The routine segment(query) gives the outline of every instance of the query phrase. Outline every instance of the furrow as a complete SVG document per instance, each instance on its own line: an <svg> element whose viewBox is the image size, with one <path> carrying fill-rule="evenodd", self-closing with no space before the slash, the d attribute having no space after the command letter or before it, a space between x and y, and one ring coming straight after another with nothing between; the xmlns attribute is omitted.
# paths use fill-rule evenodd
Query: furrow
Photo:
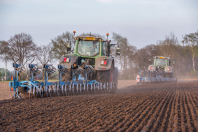
<svg viewBox="0 0 198 132"><path fill-rule="evenodd" d="M192 127L193 127L192 131L197 131L198 129L197 122L198 124L197 119L197 113L195 109L195 105L192 100L194 99L192 99L193 93L193 92L191 88L187 88L189 89L186 89L186 94L187 98L186 99L188 103L187 106L188 104L189 109L188 109L190 116L190 122Z"/></svg>
<svg viewBox="0 0 198 132"><path fill-rule="evenodd" d="M183 102L185 110L186 116L186 122L187 130L189 131L190 128L192 130L194 128L191 127L190 120L190 116L188 111L188 107L187 102L188 104L187 100L187 96L185 95L183 97ZM186 91L184 91L184 95L185 93L186 95ZM187 88L188 88L188 87L187 86Z"/></svg>
<svg viewBox="0 0 198 132"><path fill-rule="evenodd" d="M144 115L145 115L150 111L146 111L146 107L148 107L148 108L155 103L153 102L151 103L146 106L145 106L143 110L139 112L137 117L133 118L133 120L125 124L126 127L124 128L128 128L128 127L130 128L126 131L134 131L137 127L139 129L138 126L139 128L139 125L144 117ZM158 100L161 96L163 98L168 95L167 94L165 91L162 91L161 94L158 94L155 99L152 98L151 100ZM140 126L140 127L144 127L142 126ZM144 113L146 114L141 114Z"/></svg>
<svg viewBox="0 0 198 132"><path fill-rule="evenodd" d="M141 131L143 129L145 131L149 131L151 126L152 126L152 124L154 121L153 117L152 117L155 113L156 110L159 105L163 100L165 98L166 94L161 95L163 96L159 96L159 98L156 98L154 101L154 106L151 106L147 108L150 109L147 115L146 114L142 115L142 119L141 117L142 122L140 123L139 123L140 125L133 131ZM130 126L128 130L127 128L127 131L131 131L134 129L131 127Z"/></svg>
<svg viewBox="0 0 198 132"><path fill-rule="evenodd" d="M175 95L174 97L175 93L175 85L172 85L171 91L172 91L171 95L170 96L171 99L166 102L167 107L162 117L161 121L159 125L161 127L160 130L161 131L167 131L168 126L169 122L169 119L171 115L171 110L173 109L171 109L174 99L175 101Z"/></svg>
<svg viewBox="0 0 198 132"><path fill-rule="evenodd" d="M152 103L150 101L150 97L156 96L154 94L152 95L148 98L142 100L138 103L139 102L135 102L139 104L135 106L137 107L135 107L130 109L130 111L127 111L123 113L121 113L122 115L120 116L124 117L123 116L125 117L123 121L122 119L122 122L118 122L114 123L111 125L106 129L105 129L106 131L111 130L114 125L113 131L115 131L121 129L122 129L123 126L132 118L133 118L133 116L137 115L139 112L140 111L144 108L144 106L148 104L148 103ZM131 105L129 104L128 104L129 106ZM125 109L125 107L122 108Z"/></svg>
<svg viewBox="0 0 198 132"><path fill-rule="evenodd" d="M118 120L121 121L123 120L123 114L122 114L125 110L124 111L125 106L124 105L123 107L124 102L119 103L123 106L119 108L120 109L116 108L114 109L116 110L113 114L111 113L107 113L106 115L102 115L99 121L98 119L97 121L92 123L91 126L94 125L92 126L96 125L100 125L97 127L100 129L105 129L106 125L106 123L109 124L110 124L111 121L109 121L113 119L111 118L115 118ZM93 128L89 126L85 128L85 130L89 130ZM131 112L132 110L133 109L128 109L127 112ZM135 101L134 97L132 97L132 101L134 99ZM133 103L135 103L134 101L131 105L133 106ZM116 118L117 117L121 117L120 118ZM115 105L118 106L118 105L119 104ZM142 105L144 104L139 104ZM104 123L105 125L103 125Z"/></svg>
<svg viewBox="0 0 198 132"><path fill-rule="evenodd" d="M161 103L162 104L158 106L158 110L157 110L155 122L153 122L153 126L151 127L151 131L157 131L158 127L159 128L162 121L161 120L163 117L163 115L167 109L168 102L170 101L171 97L171 95L174 93L172 91L168 91L167 94L167 95L163 100Z"/></svg>
<svg viewBox="0 0 198 132"><path fill-rule="evenodd" d="M173 130L174 121L175 109L177 108L175 108L178 95L176 93L177 89L177 85L174 85L174 95L173 93L174 98L171 105L170 106L171 111L170 112L170 117L169 117L167 125L165 129L167 130L165 131L172 132Z"/></svg>

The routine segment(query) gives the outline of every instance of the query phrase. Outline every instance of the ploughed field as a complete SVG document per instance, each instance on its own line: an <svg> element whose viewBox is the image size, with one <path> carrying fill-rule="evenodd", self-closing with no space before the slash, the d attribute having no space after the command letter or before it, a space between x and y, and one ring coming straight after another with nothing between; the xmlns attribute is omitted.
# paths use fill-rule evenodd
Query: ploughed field
<svg viewBox="0 0 198 132"><path fill-rule="evenodd" d="M155 132L164 131L198 131L198 83L184 83L172 84L162 83L160 84L150 84L139 86L132 86L122 89L117 90L116 94L87 95L71 96L65 96L29 99L17 100L8 100L0 101L0 131L131 131L157 131Z"/></svg>
<svg viewBox="0 0 198 132"><path fill-rule="evenodd" d="M3 100L7 99L11 99L13 95L13 92L11 92L9 86L9 82L0 82L0 101Z"/></svg>

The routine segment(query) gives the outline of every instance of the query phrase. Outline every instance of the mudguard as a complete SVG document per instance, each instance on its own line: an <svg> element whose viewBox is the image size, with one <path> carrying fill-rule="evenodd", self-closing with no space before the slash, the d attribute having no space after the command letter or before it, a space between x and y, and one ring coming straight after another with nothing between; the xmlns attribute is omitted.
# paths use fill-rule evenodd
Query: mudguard
<svg viewBox="0 0 198 132"><path fill-rule="evenodd" d="M152 72L156 70L156 66L152 65L149 65L148 67L148 71L152 71Z"/></svg>
<svg viewBox="0 0 198 132"><path fill-rule="evenodd" d="M165 67L165 73L173 73L173 67L169 66Z"/></svg>
<svg viewBox="0 0 198 132"><path fill-rule="evenodd" d="M95 59L95 69L98 70L109 70L110 69L112 64L114 65L114 59L112 58L104 57L99 57ZM104 58L108 59L107 60L107 65L105 66L101 65L101 61L105 59Z"/></svg>
<svg viewBox="0 0 198 132"><path fill-rule="evenodd" d="M71 66L77 61L75 60L79 57L72 55L66 55L69 57L61 56L59 63L60 64L68 66L67 67L67 68L71 68ZM64 62L64 58L69 58L69 62Z"/></svg>

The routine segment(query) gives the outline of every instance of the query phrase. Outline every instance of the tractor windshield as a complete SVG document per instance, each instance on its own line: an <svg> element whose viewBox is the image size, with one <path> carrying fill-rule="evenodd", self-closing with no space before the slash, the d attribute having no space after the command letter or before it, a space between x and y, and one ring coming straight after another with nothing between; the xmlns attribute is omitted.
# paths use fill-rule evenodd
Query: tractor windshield
<svg viewBox="0 0 198 132"><path fill-rule="evenodd" d="M100 45L99 41L89 41L79 40L78 46L78 50L77 50L80 55L87 56L93 56L97 54L99 54L99 43Z"/></svg>
<svg viewBox="0 0 198 132"><path fill-rule="evenodd" d="M166 66L166 59L156 59L156 65L159 66Z"/></svg>

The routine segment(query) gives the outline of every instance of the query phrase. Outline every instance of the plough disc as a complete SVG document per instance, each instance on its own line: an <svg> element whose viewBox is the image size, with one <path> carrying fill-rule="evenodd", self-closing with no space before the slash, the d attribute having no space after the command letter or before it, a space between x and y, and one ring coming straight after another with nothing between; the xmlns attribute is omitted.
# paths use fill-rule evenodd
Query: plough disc
<svg viewBox="0 0 198 132"><path fill-rule="evenodd" d="M60 85L55 85L51 86L51 85L45 87L45 88L41 86L37 87L35 86L30 88L32 89L29 92L29 97L32 98L40 98L47 97L64 96L76 95L93 94L101 94L114 93L116 89L115 88L115 84L113 83L94 83L88 84L88 83L86 84L73 84L67 85L67 84L59 86Z"/></svg>
<svg viewBox="0 0 198 132"><path fill-rule="evenodd" d="M13 81L9 83L10 91L14 91L14 98L23 98L25 97L20 94L27 94L29 98L38 98L60 96L78 95L89 94L113 93L114 93L116 89L116 87L114 83L102 83L98 82L92 78L93 79L88 79L87 77L93 75L91 74L95 73L94 69L91 65L87 65L79 66L79 68L72 71L72 80L68 81L62 81L64 77L64 74L68 72L68 70L66 66L62 65L58 65L59 71L59 81L57 82L48 82L48 76L53 73L55 72L55 68L50 64L46 64L43 66L44 70L44 82L35 81L34 77L36 73L39 73L40 67L36 64L29 64L30 71L31 75L31 79L27 81L21 81L21 83L18 79L18 73L21 73L18 69L22 66L18 64L12 65L15 69L14 74ZM22 88L23 90L20 89Z"/></svg>
<svg viewBox="0 0 198 132"><path fill-rule="evenodd" d="M176 83L177 82L177 78L171 78L165 77L165 72L163 71L156 71L150 72L152 71L146 71L140 70L138 75L136 77L136 81L138 85L144 83L159 83L172 82Z"/></svg>

